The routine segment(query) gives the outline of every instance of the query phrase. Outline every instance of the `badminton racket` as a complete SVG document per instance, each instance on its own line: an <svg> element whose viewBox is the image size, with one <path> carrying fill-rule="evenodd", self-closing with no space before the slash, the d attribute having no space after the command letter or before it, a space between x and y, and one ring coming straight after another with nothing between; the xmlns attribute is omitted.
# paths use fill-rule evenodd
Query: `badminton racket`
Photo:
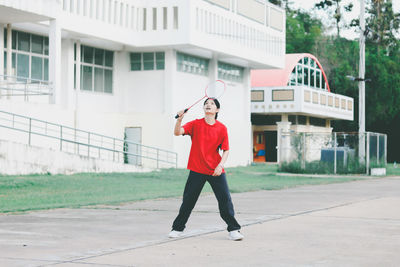
<svg viewBox="0 0 400 267"><path fill-rule="evenodd" d="M221 80L217 80L208 84L205 88L205 92L204 96L197 101L193 104L185 109L184 112L185 113L205 98L209 98L218 99L225 93L226 89L226 83ZM176 114L175 119L176 119L180 116Z"/></svg>

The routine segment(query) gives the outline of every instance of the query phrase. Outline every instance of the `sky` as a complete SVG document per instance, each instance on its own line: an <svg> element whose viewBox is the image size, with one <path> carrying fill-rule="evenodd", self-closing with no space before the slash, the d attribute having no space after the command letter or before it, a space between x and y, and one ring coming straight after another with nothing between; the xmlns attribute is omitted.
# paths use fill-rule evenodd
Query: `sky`
<svg viewBox="0 0 400 267"><path fill-rule="evenodd" d="M312 9L316 3L320 2L322 0L290 0L290 7L297 9L301 8L308 11ZM354 6L352 12L346 14L344 18L347 23L353 19L359 17L360 7L360 0L343 0L343 3L346 5L351 2L352 2ZM346 30L342 30L341 35L346 38L351 39L355 39L359 38L359 32L355 32L355 29L350 29ZM395 12L400 12L400 0L392 0L393 6ZM325 13L319 10L315 10L315 15L322 18ZM336 32L334 28L331 32L330 30L329 33L335 34Z"/></svg>

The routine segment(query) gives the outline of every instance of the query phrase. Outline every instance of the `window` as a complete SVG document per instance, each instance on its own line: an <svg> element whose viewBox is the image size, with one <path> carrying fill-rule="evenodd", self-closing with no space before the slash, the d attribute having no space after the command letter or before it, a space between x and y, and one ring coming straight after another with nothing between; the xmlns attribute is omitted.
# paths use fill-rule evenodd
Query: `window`
<svg viewBox="0 0 400 267"><path fill-rule="evenodd" d="M130 53L130 57L131 69L133 71L141 70L141 53Z"/></svg>
<svg viewBox="0 0 400 267"><path fill-rule="evenodd" d="M297 118L297 123L301 125L306 125L307 123L307 117L302 115L298 115Z"/></svg>
<svg viewBox="0 0 400 267"><path fill-rule="evenodd" d="M291 122L292 125L296 125L298 124L297 121L297 116L295 115L288 115L288 121Z"/></svg>
<svg viewBox="0 0 400 267"><path fill-rule="evenodd" d="M301 65L297 65L297 84L295 85L302 85L303 83L303 67Z"/></svg>
<svg viewBox="0 0 400 267"><path fill-rule="evenodd" d="M153 70L154 68L154 53L143 53L143 69L146 70Z"/></svg>
<svg viewBox="0 0 400 267"><path fill-rule="evenodd" d="M107 50L81 45L81 76L80 78L81 90L105 93L112 93L113 91L112 85L113 63L113 52ZM74 57L76 61L76 49L74 49L75 53ZM75 69L76 71L76 64Z"/></svg>
<svg viewBox="0 0 400 267"><path fill-rule="evenodd" d="M316 61L309 57L305 57L299 61L294 69L293 69L288 82L288 85L296 85L294 86L305 85L314 88L319 89L326 90L326 85L325 81L322 76L322 72Z"/></svg>
<svg viewBox="0 0 400 267"><path fill-rule="evenodd" d="M288 121L292 123L292 125L306 125L306 120L307 122L306 116L300 115L289 115L288 117Z"/></svg>
<svg viewBox="0 0 400 267"><path fill-rule="evenodd" d="M12 30L12 63L13 75L22 78L21 80L29 79L42 80L48 80L48 37ZM7 30L4 29L4 67L4 71L6 74L6 62L7 34Z"/></svg>
<svg viewBox="0 0 400 267"><path fill-rule="evenodd" d="M253 125L276 125L277 122L281 121L281 115L267 115L251 114L251 121Z"/></svg>
<svg viewBox="0 0 400 267"><path fill-rule="evenodd" d="M309 120L310 118L310 124L315 126L324 127L326 126L326 120L321 118L310 117Z"/></svg>
<svg viewBox="0 0 400 267"><path fill-rule="evenodd" d="M296 85L296 69L295 67L290 75L289 85Z"/></svg>
<svg viewBox="0 0 400 267"><path fill-rule="evenodd" d="M146 52L144 53L130 53L130 65L131 71L150 70L164 70L165 66L165 53L163 52Z"/></svg>
<svg viewBox="0 0 400 267"><path fill-rule="evenodd" d="M177 52L177 70L179 71L191 73L201 75L207 76L208 75L208 71L209 59L199 57Z"/></svg>
<svg viewBox="0 0 400 267"><path fill-rule="evenodd" d="M242 67L237 66L225 63L219 62L218 63L218 78L231 81L238 82L242 82L243 80L243 74L244 68Z"/></svg>
<svg viewBox="0 0 400 267"><path fill-rule="evenodd" d="M165 69L165 53L163 52L158 52L154 53L156 54L156 68L157 70L161 70Z"/></svg>

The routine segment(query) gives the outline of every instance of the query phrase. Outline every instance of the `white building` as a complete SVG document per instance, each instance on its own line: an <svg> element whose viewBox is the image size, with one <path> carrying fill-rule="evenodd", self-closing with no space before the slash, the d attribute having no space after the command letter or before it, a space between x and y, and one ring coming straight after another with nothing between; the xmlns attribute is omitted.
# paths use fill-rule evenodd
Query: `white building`
<svg viewBox="0 0 400 267"><path fill-rule="evenodd" d="M253 156L255 162L276 162L289 156L279 155L279 151L284 147L289 147L289 144L280 144L281 134L290 132L299 133L315 133L323 134L332 133L331 120L353 120L354 108L354 102L353 98L331 92L327 77L321 64L314 55L306 53L286 54L285 59L285 67L280 69L260 70L253 70L251 76L251 84L252 88L251 103L253 139ZM309 143L309 150L322 145L315 141Z"/></svg>
<svg viewBox="0 0 400 267"><path fill-rule="evenodd" d="M122 139L128 134L128 138L145 145L177 152L179 167L185 167L190 147L189 137L173 137L174 115L203 96L205 85L218 78L225 80L229 88L221 100L220 121L227 125L229 131L231 151L227 165L245 165L252 161L252 151L250 93L250 69L284 68L285 40L285 15L284 10L263 0L54 0L0 0L0 36L0 63L0 74L5 73L0 78L0 111L9 112ZM21 141L19 135L0 127L0 139L17 142ZM202 116L201 103L185 116L186 121ZM32 95L40 89L45 95ZM15 87L16 82L23 83L22 87ZM130 137L131 129L135 134Z"/></svg>

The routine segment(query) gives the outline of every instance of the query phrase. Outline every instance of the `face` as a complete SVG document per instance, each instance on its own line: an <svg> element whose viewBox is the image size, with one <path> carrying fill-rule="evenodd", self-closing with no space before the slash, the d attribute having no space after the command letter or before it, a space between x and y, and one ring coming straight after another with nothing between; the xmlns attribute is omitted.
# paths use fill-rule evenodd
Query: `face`
<svg viewBox="0 0 400 267"><path fill-rule="evenodd" d="M203 107L205 113L208 114L215 114L220 111L219 110L216 105L213 99L208 99L205 103Z"/></svg>

